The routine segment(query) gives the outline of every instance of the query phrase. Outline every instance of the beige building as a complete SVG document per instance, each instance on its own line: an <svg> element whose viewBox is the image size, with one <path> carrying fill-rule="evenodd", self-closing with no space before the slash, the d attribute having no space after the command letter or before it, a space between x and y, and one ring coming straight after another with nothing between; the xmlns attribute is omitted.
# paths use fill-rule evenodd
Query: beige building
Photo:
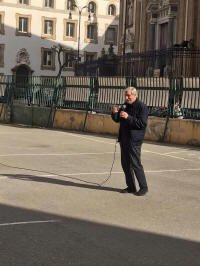
<svg viewBox="0 0 200 266"><path fill-rule="evenodd" d="M79 53L79 61L81 62L94 60L100 56L102 49L108 50L110 44L113 43L115 52L118 50L117 43L118 45L119 0L46 0L0 0L0 73L7 75L17 74L24 75L31 74L41 76L56 76L59 70L57 53L53 47L59 44L64 47L64 51L61 55L61 62L66 64L61 75L74 75L74 62L77 61Z"/></svg>
<svg viewBox="0 0 200 266"><path fill-rule="evenodd" d="M132 52L136 53L150 50L170 48L176 44L186 45L200 49L200 20L199 16L200 12L200 0L121 0L120 3L119 44L119 52L120 54ZM183 43L183 41L191 41L188 43Z"/></svg>

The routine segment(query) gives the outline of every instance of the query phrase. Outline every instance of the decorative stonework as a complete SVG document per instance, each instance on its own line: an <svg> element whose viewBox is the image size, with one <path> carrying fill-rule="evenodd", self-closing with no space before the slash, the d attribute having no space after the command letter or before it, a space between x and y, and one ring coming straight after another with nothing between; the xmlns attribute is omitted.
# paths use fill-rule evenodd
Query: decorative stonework
<svg viewBox="0 0 200 266"><path fill-rule="evenodd" d="M178 0L149 0L147 7L147 13L148 11L151 15L151 23L156 23L157 21L158 20L174 18L176 17L178 9Z"/></svg>
<svg viewBox="0 0 200 266"><path fill-rule="evenodd" d="M155 10L160 10L167 7L172 6L177 6L179 1L180 0L149 0L147 6L147 13L148 11L150 12L157 11Z"/></svg>
<svg viewBox="0 0 200 266"><path fill-rule="evenodd" d="M28 53L26 49L24 48L20 49L17 53L16 60L17 64L20 64L24 63L25 64L30 65L30 58Z"/></svg>
<svg viewBox="0 0 200 266"><path fill-rule="evenodd" d="M135 33L133 28L129 28L128 30L127 28L126 35L126 42L131 43L135 41Z"/></svg>

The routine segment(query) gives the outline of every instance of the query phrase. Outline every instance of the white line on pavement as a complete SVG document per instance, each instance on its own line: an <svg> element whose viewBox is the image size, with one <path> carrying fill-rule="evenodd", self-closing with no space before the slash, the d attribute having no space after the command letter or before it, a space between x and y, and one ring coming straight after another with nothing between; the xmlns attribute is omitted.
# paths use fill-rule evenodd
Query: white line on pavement
<svg viewBox="0 0 200 266"><path fill-rule="evenodd" d="M57 154L0 154L0 157L12 157L29 156L73 156L90 155L99 155L112 154L115 152L106 152L102 153L75 153ZM180 157L175 156L168 154L164 154L147 150L143 150L144 153L150 153L161 156L165 156L168 157L182 160L186 161L190 161L194 162L194 160ZM116 154L119 154L121 152L116 152Z"/></svg>
<svg viewBox="0 0 200 266"><path fill-rule="evenodd" d="M105 143L110 145L114 145L116 143L114 142L110 143L112 142L108 142L96 139L89 137L80 136L76 134L70 133L66 133L66 134L76 137L88 140L101 143Z"/></svg>
<svg viewBox="0 0 200 266"><path fill-rule="evenodd" d="M28 154L16 154L0 155L0 157L11 156L46 156L65 156L86 155L90 155L107 154L111 154L114 152L106 152L104 153L81 153L63 154ZM175 156L171 155L168 153L160 153L147 150L144 149L143 152L155 154L156 155L168 157L181 160L187 161L194 162L194 160L180 157ZM66 134L83 139L84 139L101 143L105 143L110 145L114 145L116 143L114 142L109 142L103 141L96 139L93 138L80 136L73 133L64 133Z"/></svg>
<svg viewBox="0 0 200 266"><path fill-rule="evenodd" d="M92 175L107 175L111 173L109 172L88 172L90 173L84 172L86 173L71 173L65 174L67 173L55 174L48 174L38 175L34 177L63 177L61 176L65 177L76 176L82 176L87 175L85 176ZM195 168L193 169L175 169L157 170L145 170L145 173L163 173L172 172L176 173L176 172L193 171L200 171L200 168L196 169ZM112 172L112 176L114 174L124 174L123 171L120 171L116 172ZM0 179L9 179L9 176L3 175L5 176L0 176ZM27 174L22 174L23 176L28 178L30 176Z"/></svg>
<svg viewBox="0 0 200 266"><path fill-rule="evenodd" d="M143 152L150 153L158 155L172 158L179 159L181 160L194 162L194 160L184 158L171 155L167 154L157 153L159 152L154 152L146 150L143 150Z"/></svg>
<svg viewBox="0 0 200 266"><path fill-rule="evenodd" d="M87 153L69 153L61 154L63 153L55 154L57 153L53 154L48 153L42 154L37 153L39 154L0 154L0 157L7 157L22 156L70 156L85 155L98 155L113 154L113 152L93 153L89 153L89 152ZM118 151L117 153L119 153Z"/></svg>
<svg viewBox="0 0 200 266"><path fill-rule="evenodd" d="M175 172L190 171L200 171L200 167L199 169L174 169L158 170L145 170L145 173L154 173ZM104 172L100 173L74 173L64 174L60 174L58 175L67 176L83 175L105 175L110 173L108 172ZM123 174L123 171L118 171L120 172L112 172L112 174Z"/></svg>
<svg viewBox="0 0 200 266"><path fill-rule="evenodd" d="M21 225L26 224L32 224L47 223L55 223L60 221L58 220L48 220L44 221L34 221L20 222L5 223L0 224L0 227L5 226Z"/></svg>
<svg viewBox="0 0 200 266"><path fill-rule="evenodd" d="M172 170L174 169L160 170L148 170L144 172L148 173L157 173L172 172L176 172L191 171L200 171L200 167L199 169L176 169Z"/></svg>
<svg viewBox="0 0 200 266"><path fill-rule="evenodd" d="M156 152L148 151L149 150L144 150L142 151L146 152L162 156L165 156L173 158L187 161L190 161L194 162L194 160L186 159L181 157L173 156L168 154L164 154ZM85 139L97 142L104 143L112 145L114 145L114 143L107 142L95 139L89 137L85 137L73 134L74 133L66 133L72 136Z"/></svg>
<svg viewBox="0 0 200 266"><path fill-rule="evenodd" d="M187 150L185 149L183 150L179 150L171 152L164 153L164 155L168 155L176 153L184 153L190 151L188 148Z"/></svg>
<svg viewBox="0 0 200 266"><path fill-rule="evenodd" d="M90 173L84 172L86 173L67 173L69 174L64 173L52 175L53 174L37 175L39 177L48 177L65 176L71 176L88 175L106 175L110 173L111 172L88 172ZM199 169L195 169L196 168L192 169L174 169L158 170L145 170L145 173L154 173L175 172L192 171L200 171L200 167ZM123 174L123 171L118 171L116 172L112 172L112 174Z"/></svg>
<svg viewBox="0 0 200 266"><path fill-rule="evenodd" d="M0 179L7 179L8 177L4 175L0 175Z"/></svg>

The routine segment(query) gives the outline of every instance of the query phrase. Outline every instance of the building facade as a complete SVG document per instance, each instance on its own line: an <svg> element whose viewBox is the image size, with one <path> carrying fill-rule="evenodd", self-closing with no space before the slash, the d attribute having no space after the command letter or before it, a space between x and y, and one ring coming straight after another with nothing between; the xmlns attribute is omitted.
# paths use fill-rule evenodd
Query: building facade
<svg viewBox="0 0 200 266"><path fill-rule="evenodd" d="M73 75L75 62L77 62L79 57L79 62L91 61L97 59L101 54L102 49L108 49L110 44L113 44L114 49L117 53L118 36L119 12L119 0L45 0L0 0L0 74L9 75L15 74L24 75L49 76L55 76L59 73L58 47L62 47L62 51L60 54L60 64L66 64L61 75Z"/></svg>
<svg viewBox="0 0 200 266"><path fill-rule="evenodd" d="M151 50L172 48L174 45L179 46L189 46L192 48L200 49L200 21L199 17L200 11L200 0L120 0L120 12L119 35L119 54L130 53L132 52L139 53Z"/></svg>

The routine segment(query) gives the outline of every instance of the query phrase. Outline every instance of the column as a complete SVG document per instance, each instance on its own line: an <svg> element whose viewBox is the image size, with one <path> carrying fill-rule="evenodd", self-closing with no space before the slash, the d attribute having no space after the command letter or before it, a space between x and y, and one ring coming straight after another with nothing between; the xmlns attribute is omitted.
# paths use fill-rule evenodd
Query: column
<svg viewBox="0 0 200 266"><path fill-rule="evenodd" d="M156 24L155 23L151 23L150 25L149 40L149 50L155 50L155 28Z"/></svg>
<svg viewBox="0 0 200 266"><path fill-rule="evenodd" d="M169 18L168 27L168 48L171 48L173 46L174 42L174 18Z"/></svg>

